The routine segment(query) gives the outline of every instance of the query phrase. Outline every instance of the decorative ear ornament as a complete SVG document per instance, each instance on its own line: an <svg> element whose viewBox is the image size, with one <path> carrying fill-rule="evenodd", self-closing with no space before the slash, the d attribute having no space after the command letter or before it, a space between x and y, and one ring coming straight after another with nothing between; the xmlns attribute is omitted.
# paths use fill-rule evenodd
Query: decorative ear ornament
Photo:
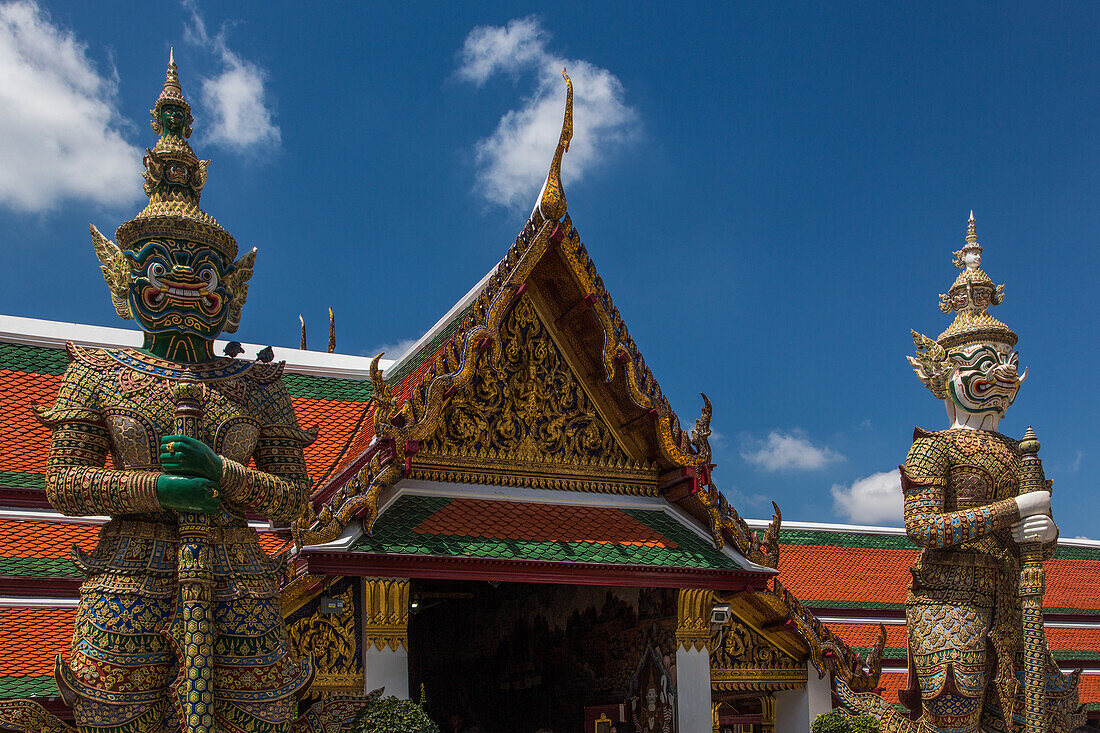
<svg viewBox="0 0 1100 733"><path fill-rule="evenodd" d="M239 326L242 309L245 303L248 290L248 282L252 276L257 249L253 248L234 263L231 271L224 279L224 284L232 295L232 299L226 323L222 330L227 333L235 333Z"/></svg>
<svg viewBox="0 0 1100 733"><path fill-rule="evenodd" d="M103 275L108 286L112 303L118 316L129 321L133 318L128 299L128 291L132 274L132 267L129 260L121 249L112 241L106 238L94 225L90 225L90 230L96 255L100 262Z"/></svg>
<svg viewBox="0 0 1100 733"><path fill-rule="evenodd" d="M914 356L906 357L917 376L926 387L939 399L946 399L948 394L946 385L956 367L944 348L936 341L915 331L910 330L918 353Z"/></svg>

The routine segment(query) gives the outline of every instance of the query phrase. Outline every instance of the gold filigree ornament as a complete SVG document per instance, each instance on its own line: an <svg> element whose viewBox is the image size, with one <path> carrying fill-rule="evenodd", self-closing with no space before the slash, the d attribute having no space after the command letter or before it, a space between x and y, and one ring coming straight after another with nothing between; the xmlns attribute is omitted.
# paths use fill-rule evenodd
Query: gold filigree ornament
<svg viewBox="0 0 1100 733"><path fill-rule="evenodd" d="M112 303L118 316L126 320L132 320L133 316L128 299L128 295L132 274L132 267L130 261L116 244L100 233L94 225L90 225L90 230L96 255L100 263L100 267L109 290Z"/></svg>
<svg viewBox="0 0 1100 733"><path fill-rule="evenodd" d="M319 610L288 625L288 633L293 647L302 655L312 654L316 672L310 688L311 692L361 692L364 684L364 674L356 656L355 617L357 607L354 601L354 584L335 597L342 602L343 611L335 614L323 614Z"/></svg>
<svg viewBox="0 0 1100 733"><path fill-rule="evenodd" d="M767 641L762 635L735 619L713 632L710 646L712 650L710 662L712 689L719 692L772 692L804 688L807 682L807 667Z"/></svg>
<svg viewBox="0 0 1100 733"><path fill-rule="evenodd" d="M499 334L503 343L500 363L482 358L471 382L449 399L439 429L420 449L409 476L423 479L656 495L657 467L635 463L624 451L569 367L528 297L523 296L506 317Z"/></svg>
<svg viewBox="0 0 1100 733"><path fill-rule="evenodd" d="M906 358L922 383L928 389L940 400L948 398L947 384L955 370L955 364L949 357L946 350L936 341L911 329L911 334L917 349L917 354Z"/></svg>

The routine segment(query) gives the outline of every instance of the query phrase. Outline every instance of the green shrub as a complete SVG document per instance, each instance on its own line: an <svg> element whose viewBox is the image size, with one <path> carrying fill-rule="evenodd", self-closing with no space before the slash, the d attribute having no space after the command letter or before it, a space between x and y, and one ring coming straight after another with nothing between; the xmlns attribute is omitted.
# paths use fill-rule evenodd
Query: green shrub
<svg viewBox="0 0 1100 733"><path fill-rule="evenodd" d="M390 696L378 700L356 719L353 725L353 733L440 733L439 728L427 715L420 705L412 701Z"/></svg>
<svg viewBox="0 0 1100 733"><path fill-rule="evenodd" d="M879 733L879 721L871 715L863 714L856 717L851 717L838 710L820 715L814 720L811 726L812 733Z"/></svg>

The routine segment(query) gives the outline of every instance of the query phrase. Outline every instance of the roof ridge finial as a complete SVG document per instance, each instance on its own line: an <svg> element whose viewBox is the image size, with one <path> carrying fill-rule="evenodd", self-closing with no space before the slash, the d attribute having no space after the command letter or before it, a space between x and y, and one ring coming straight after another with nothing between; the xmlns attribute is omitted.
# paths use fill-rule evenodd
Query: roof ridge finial
<svg viewBox="0 0 1100 733"><path fill-rule="evenodd" d="M561 74L565 80L567 89L566 104L560 137L547 177L532 215L537 211L546 222L559 220L566 214L567 204L561 180L561 164L564 153L568 151L573 132L573 86L570 78L563 67Z"/></svg>

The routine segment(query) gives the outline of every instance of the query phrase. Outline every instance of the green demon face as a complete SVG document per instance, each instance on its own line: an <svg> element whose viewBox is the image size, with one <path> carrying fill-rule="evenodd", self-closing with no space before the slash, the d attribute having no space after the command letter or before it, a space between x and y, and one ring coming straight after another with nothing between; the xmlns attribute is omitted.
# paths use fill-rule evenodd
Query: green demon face
<svg viewBox="0 0 1100 733"><path fill-rule="evenodd" d="M184 128L189 122L188 118L189 116L182 106L171 104L165 104L161 109L159 115L159 120L165 132L184 137L183 132Z"/></svg>
<svg viewBox="0 0 1100 733"><path fill-rule="evenodd" d="M147 333L177 332L211 340L221 333L229 316L233 293L225 286L232 267L212 248L180 240L157 239L145 241L136 252L126 251L125 255L131 264L132 272L128 294L131 313Z"/></svg>
<svg viewBox="0 0 1100 733"><path fill-rule="evenodd" d="M958 408L971 413L995 413L1002 416L1015 399L1020 385L1026 377L1026 372L1022 375L1018 374L1018 353L1007 344L991 343L980 343L961 347L950 352L950 358L956 368L947 383L949 396Z"/></svg>

